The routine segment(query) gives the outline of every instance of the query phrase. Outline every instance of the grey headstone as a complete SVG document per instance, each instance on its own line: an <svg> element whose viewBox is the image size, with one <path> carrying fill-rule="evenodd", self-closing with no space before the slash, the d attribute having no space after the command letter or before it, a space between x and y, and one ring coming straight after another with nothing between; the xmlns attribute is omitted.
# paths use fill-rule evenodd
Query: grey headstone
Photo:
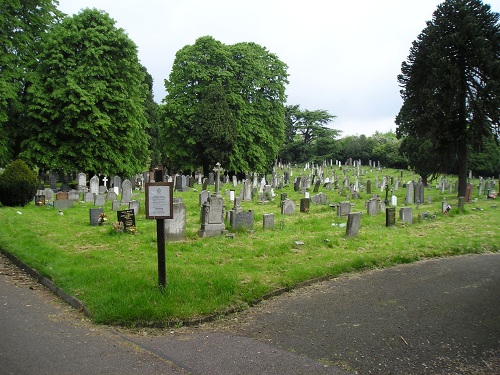
<svg viewBox="0 0 500 375"><path fill-rule="evenodd" d="M166 242L183 241L186 237L186 208L181 198L174 198L173 202L173 206L172 219L165 219L165 238Z"/></svg>
<svg viewBox="0 0 500 375"><path fill-rule="evenodd" d="M112 209L113 211L117 211L120 210L120 202L117 200L113 200L112 203Z"/></svg>
<svg viewBox="0 0 500 375"><path fill-rule="evenodd" d="M140 209L140 202L135 200L133 200L129 202L129 209L133 209L134 211L135 216L138 216Z"/></svg>
<svg viewBox="0 0 500 375"><path fill-rule="evenodd" d="M281 202L281 214L286 215L290 215L294 214L295 210L295 202L289 199L287 199Z"/></svg>
<svg viewBox="0 0 500 375"><path fill-rule="evenodd" d="M54 200L54 192L51 188L47 188L45 189L43 194L45 197L46 202L50 202Z"/></svg>
<svg viewBox="0 0 500 375"><path fill-rule="evenodd" d="M94 202L94 198L95 194L90 192L86 192L84 195L84 202Z"/></svg>
<svg viewBox="0 0 500 375"><path fill-rule="evenodd" d="M267 229L271 230L274 229L274 214L263 214L263 229Z"/></svg>
<svg viewBox="0 0 500 375"><path fill-rule="evenodd" d="M121 202L127 204L129 203L132 197L132 186L130 180L127 179L122 182L122 193Z"/></svg>
<svg viewBox="0 0 500 375"><path fill-rule="evenodd" d="M406 223L411 224L413 223L413 215L412 208L410 207L403 207L405 208L400 208L399 215L401 221Z"/></svg>
<svg viewBox="0 0 500 375"><path fill-rule="evenodd" d="M99 207L101 207L105 205L106 200L104 195L95 195L94 200L94 206Z"/></svg>
<svg viewBox="0 0 500 375"><path fill-rule="evenodd" d="M346 229L346 237L355 237L358 235L359 227L360 229L361 212L354 212L356 213L351 213L348 215L348 219Z"/></svg>
<svg viewBox="0 0 500 375"><path fill-rule="evenodd" d="M92 208L89 210L90 218L90 224L91 226L95 226L99 225L99 223L98 219L101 213L102 215L103 211L104 213L103 208Z"/></svg>
<svg viewBox="0 0 500 375"><path fill-rule="evenodd" d="M65 200L55 200L54 203L54 208L58 210L62 210L73 207L74 203L75 202L67 199L63 199Z"/></svg>
<svg viewBox="0 0 500 375"><path fill-rule="evenodd" d="M117 194L113 191L108 191L106 196L106 200L108 201L112 201L117 200Z"/></svg>
<svg viewBox="0 0 500 375"><path fill-rule="evenodd" d="M249 210L247 211L243 211L235 212L231 215L231 219L230 223L233 230L243 229L248 230L253 230L254 220L254 212L253 210Z"/></svg>
<svg viewBox="0 0 500 375"><path fill-rule="evenodd" d="M377 215L379 203L377 199L372 198L372 199L369 200L367 204L367 213L372 216Z"/></svg>
<svg viewBox="0 0 500 375"><path fill-rule="evenodd" d="M95 174L90 180L90 187L89 191L92 193L97 194L95 195L99 194L99 179Z"/></svg>

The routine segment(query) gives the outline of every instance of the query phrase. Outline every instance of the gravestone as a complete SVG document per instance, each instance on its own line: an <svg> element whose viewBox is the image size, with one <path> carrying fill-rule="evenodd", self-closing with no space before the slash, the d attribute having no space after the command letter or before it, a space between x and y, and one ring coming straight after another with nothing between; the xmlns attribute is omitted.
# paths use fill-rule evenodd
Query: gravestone
<svg viewBox="0 0 500 375"><path fill-rule="evenodd" d="M199 197L199 203L200 207L204 205L207 202L211 192L204 190L200 192Z"/></svg>
<svg viewBox="0 0 500 375"><path fill-rule="evenodd" d="M99 180L98 176L94 175L90 180L90 187L89 191L94 194L99 194Z"/></svg>
<svg viewBox="0 0 500 375"><path fill-rule="evenodd" d="M250 180L244 180L243 185L243 193L242 200L245 201L251 201L252 199L252 189Z"/></svg>
<svg viewBox="0 0 500 375"><path fill-rule="evenodd" d="M130 228L135 227L135 217L134 210L132 209L129 209L125 210L117 211L117 221L122 223L123 225L124 231L128 231Z"/></svg>
<svg viewBox="0 0 500 375"><path fill-rule="evenodd" d="M107 190L106 186L100 185L99 188L99 194L103 194L107 193L108 190Z"/></svg>
<svg viewBox="0 0 500 375"><path fill-rule="evenodd" d="M469 203L470 201L473 189L473 185L470 183L468 183L466 188L465 203Z"/></svg>
<svg viewBox="0 0 500 375"><path fill-rule="evenodd" d="M121 209L120 208L121 206L119 201L117 200L113 200L112 203L112 209L113 211L117 211Z"/></svg>
<svg viewBox="0 0 500 375"><path fill-rule="evenodd" d="M372 216L373 216L377 215L378 211L378 208L379 204L378 199L377 199L371 198L373 199L368 200L367 205L367 213Z"/></svg>
<svg viewBox="0 0 500 375"><path fill-rule="evenodd" d="M122 182L121 181L121 177L116 175L113 178L112 183L114 184L112 185L115 189L116 188L120 189L121 187ZM119 191L116 193L119 194Z"/></svg>
<svg viewBox="0 0 500 375"><path fill-rule="evenodd" d="M406 200L406 204L413 204L414 200L414 188L413 181L410 181L407 185Z"/></svg>
<svg viewBox="0 0 500 375"><path fill-rule="evenodd" d="M319 204L322 205L327 204L328 200L328 199L325 193L320 193L311 197L311 201L315 204Z"/></svg>
<svg viewBox="0 0 500 375"><path fill-rule="evenodd" d="M266 229L273 230L274 228L274 214L263 214L263 229L266 230Z"/></svg>
<svg viewBox="0 0 500 375"><path fill-rule="evenodd" d="M183 183L183 179L181 175L176 175L175 178L175 191L182 191L184 186L186 186Z"/></svg>
<svg viewBox="0 0 500 375"><path fill-rule="evenodd" d="M409 224L413 224L413 217L412 208L410 207L403 207L405 208L401 208L399 212L399 216L401 221Z"/></svg>
<svg viewBox="0 0 500 375"><path fill-rule="evenodd" d="M165 219L164 227L165 229L165 241L168 242L183 241L186 237L186 208L183 202L182 198L173 198L173 204L172 219Z"/></svg>
<svg viewBox="0 0 500 375"><path fill-rule="evenodd" d="M306 213L310 211L310 199L308 198L301 198L300 203L300 212Z"/></svg>
<svg viewBox="0 0 500 375"><path fill-rule="evenodd" d="M57 190L57 176L54 172L50 171L49 180L50 184L50 188L53 190Z"/></svg>
<svg viewBox="0 0 500 375"><path fill-rule="evenodd" d="M254 220L254 210L249 210L247 211L232 211L232 214L230 216L230 224L232 229L235 230L243 229L246 230L253 230Z"/></svg>
<svg viewBox="0 0 500 375"><path fill-rule="evenodd" d="M80 201L80 194L78 190L70 190L68 193L68 199L74 201Z"/></svg>
<svg viewBox="0 0 500 375"><path fill-rule="evenodd" d="M69 192L70 189L68 184L67 183L63 183L61 186L61 191L65 192Z"/></svg>
<svg viewBox="0 0 500 375"><path fill-rule="evenodd" d="M99 225L99 216L104 212L103 208L91 208L90 210L89 208L90 224L91 226L95 226Z"/></svg>
<svg viewBox="0 0 500 375"><path fill-rule="evenodd" d="M371 181L369 180L367 180L366 185L366 192L367 194L371 194L372 192L371 185Z"/></svg>
<svg viewBox="0 0 500 375"><path fill-rule="evenodd" d="M137 216L139 215L140 207L140 202L135 200L133 200L129 202L129 209L132 209L134 211L134 215Z"/></svg>
<svg viewBox="0 0 500 375"><path fill-rule="evenodd" d="M130 201L132 197L132 186L130 180L127 179L122 182L122 195L121 200L122 204L128 204Z"/></svg>
<svg viewBox="0 0 500 375"><path fill-rule="evenodd" d="M94 206L99 207L101 207L105 205L106 200L104 195L95 195L94 198Z"/></svg>
<svg viewBox="0 0 500 375"><path fill-rule="evenodd" d="M69 200L68 197L68 193L66 192L58 192L56 195L56 199L54 202L54 208L58 210L62 210L73 207L74 201Z"/></svg>
<svg viewBox="0 0 500 375"><path fill-rule="evenodd" d="M43 194L45 197L45 201L48 202L52 202L54 199L54 191L50 188L46 188L43 190Z"/></svg>
<svg viewBox="0 0 500 375"><path fill-rule="evenodd" d="M78 190L83 191L87 190L86 189L86 183L87 185L86 178L86 174L84 173L79 173L78 176Z"/></svg>
<svg viewBox="0 0 500 375"><path fill-rule="evenodd" d="M225 232L224 215L224 199L220 196L214 194L210 196L201 208L201 228L198 233L199 237L211 237L223 234Z"/></svg>
<svg viewBox="0 0 500 375"><path fill-rule="evenodd" d="M68 200L68 192L64 192L60 191L61 192L56 193L55 198L57 200Z"/></svg>
<svg viewBox="0 0 500 375"><path fill-rule="evenodd" d="M358 235L359 227L360 229L361 212L356 212L354 213L349 213L348 215L348 219L346 227L346 237L355 237Z"/></svg>
<svg viewBox="0 0 500 375"><path fill-rule="evenodd" d="M319 190L319 186L320 188L321 181L318 179L315 183L313 190L313 193L317 193Z"/></svg>
<svg viewBox="0 0 500 375"><path fill-rule="evenodd" d="M115 191L108 191L107 195L106 196L106 200L109 201L117 200L117 193L116 195Z"/></svg>
<svg viewBox="0 0 500 375"><path fill-rule="evenodd" d="M294 214L295 208L295 202L289 199L287 199L281 202L281 214L284 215L290 215Z"/></svg>
<svg viewBox="0 0 500 375"><path fill-rule="evenodd" d="M84 195L84 202L94 202L94 195L95 197L94 193L88 192L87 191Z"/></svg>
<svg viewBox="0 0 500 375"><path fill-rule="evenodd" d="M386 208L385 213L386 211L386 227L393 226L395 225L396 217L396 208L394 207L389 207L391 208Z"/></svg>
<svg viewBox="0 0 500 375"><path fill-rule="evenodd" d="M337 216L340 217L344 217L351 213L351 206L350 202L340 202L337 206Z"/></svg>

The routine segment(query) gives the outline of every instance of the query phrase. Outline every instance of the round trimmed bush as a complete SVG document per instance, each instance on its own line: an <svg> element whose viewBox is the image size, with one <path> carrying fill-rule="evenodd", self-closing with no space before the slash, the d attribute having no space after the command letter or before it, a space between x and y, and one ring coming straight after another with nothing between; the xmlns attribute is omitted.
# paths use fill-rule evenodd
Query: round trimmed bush
<svg viewBox="0 0 500 375"><path fill-rule="evenodd" d="M16 160L7 166L3 173L0 176L0 202L5 206L24 206L30 202L35 196L38 183L36 174L21 160Z"/></svg>

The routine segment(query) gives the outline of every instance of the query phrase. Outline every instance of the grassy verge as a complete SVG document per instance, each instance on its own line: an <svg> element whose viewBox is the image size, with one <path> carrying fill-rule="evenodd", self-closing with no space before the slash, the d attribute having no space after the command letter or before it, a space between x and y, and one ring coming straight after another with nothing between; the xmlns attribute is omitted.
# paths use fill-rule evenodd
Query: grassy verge
<svg viewBox="0 0 500 375"><path fill-rule="evenodd" d="M187 209L187 241L167 244L167 287L162 291L158 289L156 222L145 218L143 193L134 197L141 202L141 211L136 220L137 234L116 233L110 224L117 219L109 201L104 208L109 217L109 225L89 226L90 203L78 203L61 215L52 207L39 207L32 204L22 208L0 207L0 246L37 270L64 290L82 301L95 322L111 324L148 324L152 322L187 321L214 314L222 314L231 309L241 309L276 289L292 287L307 280L322 277L330 277L355 270L383 267L416 261L423 258L500 250L500 208L496 207L496 201L473 195L478 201L467 205L465 213L459 214L455 206L448 215L441 214L441 201L445 198L453 205L457 203L455 194L448 195L432 188L425 191L426 197L431 194L435 203L413 206L415 223L410 225L397 221L394 227L385 227L385 213L372 216L366 214L365 201L372 196L362 192L360 200L350 200L355 205L353 211L364 212L358 237L345 239L345 227L331 225L345 222L327 205L311 205L310 213L299 213L298 206L294 215L284 216L280 214L279 193L286 192L297 204L302 196L290 186L278 191L274 202L259 204L255 201L242 203L243 209L254 209L255 227L253 232L238 231L234 237L198 238L200 210L198 203L199 186L189 192L175 193L175 197L182 197ZM262 230L262 216L266 213L275 213L275 230ZM330 203L345 201L339 191L319 189L328 196ZM400 188L396 193L400 208L407 190ZM422 211L436 214L434 219L417 219ZM225 197L226 208L230 208L229 197ZM233 188L228 185L222 187L222 191ZM294 241L302 241L303 245L297 246ZM396 175L397 171L383 171Z"/></svg>

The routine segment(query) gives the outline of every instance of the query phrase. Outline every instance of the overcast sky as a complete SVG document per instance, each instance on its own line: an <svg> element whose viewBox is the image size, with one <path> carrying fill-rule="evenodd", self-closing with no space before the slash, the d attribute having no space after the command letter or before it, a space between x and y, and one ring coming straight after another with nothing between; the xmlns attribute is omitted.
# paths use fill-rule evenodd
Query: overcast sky
<svg viewBox="0 0 500 375"><path fill-rule="evenodd" d="M59 0L59 9L70 16L85 8L96 8L107 12L138 46L140 61L154 78L154 100L160 103L165 96L164 79L168 79L176 52L184 46L194 44L199 37L209 35L227 45L242 42L254 42L266 48L288 66L289 80L286 90L289 105L299 104L302 109L314 110L322 109L337 117L329 126L342 131L341 137L349 135L365 135L396 130L394 120L402 104L397 79L402 63L407 57L412 43L424 28L441 0L365 0L351 1L329 0L292 1L288 0L91 0ZM493 12L500 12L500 0L483 1L491 6Z"/></svg>

